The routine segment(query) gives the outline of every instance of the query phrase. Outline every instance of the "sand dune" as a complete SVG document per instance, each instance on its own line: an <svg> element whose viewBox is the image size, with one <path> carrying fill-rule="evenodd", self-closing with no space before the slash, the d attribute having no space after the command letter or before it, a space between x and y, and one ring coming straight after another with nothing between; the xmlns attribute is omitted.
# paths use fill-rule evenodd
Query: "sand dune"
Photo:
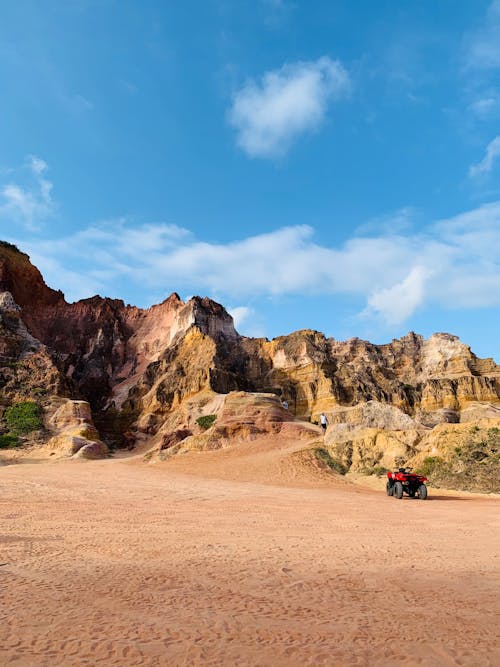
<svg viewBox="0 0 500 667"><path fill-rule="evenodd" d="M500 664L500 653L495 643L498 605L498 500L434 494L425 502L405 498L399 501L311 470L295 445L264 440L217 452L191 452L156 465L145 465L140 459L10 465L0 469L0 586L0 665L23 667L229 665L274 666L494 666Z"/></svg>

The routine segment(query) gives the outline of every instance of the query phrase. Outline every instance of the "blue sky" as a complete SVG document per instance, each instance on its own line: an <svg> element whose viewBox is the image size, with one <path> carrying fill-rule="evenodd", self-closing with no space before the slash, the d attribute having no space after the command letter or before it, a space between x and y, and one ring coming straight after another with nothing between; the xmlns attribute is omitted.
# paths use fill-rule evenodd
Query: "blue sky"
<svg viewBox="0 0 500 667"><path fill-rule="evenodd" d="M145 307L176 291L184 298L194 294L208 295L223 303L234 315L240 333L272 337L301 328L316 328L340 340L356 335L380 343L414 330L427 336L436 330L458 334L479 356L500 356L500 0L421 0L316 0L185 0L181 2L117 0L19 0L0 5L0 236L28 252L52 287L63 289L69 301L99 293Z"/></svg>

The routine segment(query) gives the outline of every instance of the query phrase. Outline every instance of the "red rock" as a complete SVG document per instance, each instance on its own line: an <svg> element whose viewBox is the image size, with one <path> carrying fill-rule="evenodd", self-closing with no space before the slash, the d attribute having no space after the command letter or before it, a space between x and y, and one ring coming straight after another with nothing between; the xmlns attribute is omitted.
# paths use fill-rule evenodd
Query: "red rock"
<svg viewBox="0 0 500 667"><path fill-rule="evenodd" d="M36 391L88 401L102 439L131 447L137 430L153 435L167 425L170 430L187 427L185 412L190 398L208 392L224 394L234 391L275 393L289 403L289 417L314 418L321 412L372 400L395 406L428 427L443 421L459 421L461 412L472 404L500 405L500 368L490 359L479 359L459 339L448 334L436 334L427 340L413 333L381 346L355 338L341 343L315 331L303 330L273 340L244 338L236 333L232 319L222 306L209 299L195 297L184 303L176 293L149 309L140 309L118 300L98 296L67 304L63 294L48 287L26 254L0 243L0 373L3 378L0 394L6 404ZM269 411L264 418L270 423L275 419ZM227 423L228 432L234 427Z"/></svg>

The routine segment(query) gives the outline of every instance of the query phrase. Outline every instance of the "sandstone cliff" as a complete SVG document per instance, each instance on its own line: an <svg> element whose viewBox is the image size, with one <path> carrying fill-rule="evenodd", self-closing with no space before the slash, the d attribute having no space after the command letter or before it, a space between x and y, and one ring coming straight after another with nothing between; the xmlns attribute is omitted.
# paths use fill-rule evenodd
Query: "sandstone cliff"
<svg viewBox="0 0 500 667"><path fill-rule="evenodd" d="M440 332L427 339L413 333L385 345L375 345L357 338L342 342L307 329L271 340L244 338L235 331L232 319L222 306L206 298L195 297L184 303L175 292L160 304L144 310L115 300L98 296L68 304L61 292L49 288L27 256L8 244L0 244L0 404L5 408L19 400L34 400L44 407L53 396L89 403L97 430L88 442L105 441L110 447L133 446L135 440L158 437L162 442L177 430L193 430L193 414L207 414L202 406L230 392L245 392L252 406L251 394L268 393L287 401L290 420L316 421L321 410L327 412L337 435L355 425L386 433L409 433L408 437L395 436L384 448L394 454L412 456L422 433L442 423L457 423L480 419L500 405L500 368L490 359L479 359L457 337ZM47 422L47 440L55 436ZM268 430L272 432L270 410Z"/></svg>

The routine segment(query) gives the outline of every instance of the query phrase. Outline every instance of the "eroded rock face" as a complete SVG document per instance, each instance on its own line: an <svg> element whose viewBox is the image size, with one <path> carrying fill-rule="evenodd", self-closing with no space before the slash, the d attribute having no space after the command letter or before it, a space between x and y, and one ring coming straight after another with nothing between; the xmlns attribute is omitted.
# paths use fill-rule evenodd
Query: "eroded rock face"
<svg viewBox="0 0 500 667"><path fill-rule="evenodd" d="M82 401L64 400L56 410L47 418L47 426L54 434L47 444L47 449L66 457L75 456L79 458L94 459L105 458L109 452L107 446L99 439L99 435L93 423L89 402Z"/></svg>
<svg viewBox="0 0 500 667"><path fill-rule="evenodd" d="M338 407L333 409L329 414L329 421L331 425L346 424L357 425L373 428L391 430L404 430L413 429L418 427L417 423L400 409L394 406L374 401L367 401L352 407Z"/></svg>
<svg viewBox="0 0 500 667"><path fill-rule="evenodd" d="M477 403L464 410L462 423L439 423L430 429L394 407L371 402L346 409L339 409L331 414L331 421L323 440L323 445L334 459L340 462L345 469L352 472L371 474L375 471L406 465L423 470L433 485L476 491L500 492L500 463L497 458L500 447L500 409L495 406Z"/></svg>
<svg viewBox="0 0 500 667"><path fill-rule="evenodd" d="M178 447L178 451L183 449L200 450L213 450L232 446L240 442L251 440L268 435L279 435L285 428L288 437L297 439L314 437L317 433L314 427L296 421L282 405L278 397L272 394L245 392L229 392L219 406L214 424L205 431L198 427L198 433L182 439Z"/></svg>
<svg viewBox="0 0 500 667"><path fill-rule="evenodd" d="M51 356L50 352L29 331L22 318L22 312L10 291L0 291L0 396L10 402L22 400L35 396L41 396L62 392L64 385L64 381Z"/></svg>
<svg viewBox="0 0 500 667"><path fill-rule="evenodd" d="M495 405L490 403L471 402L465 409L461 411L460 417L460 421L464 423L472 423L484 419L496 419L500 420L500 404Z"/></svg>
<svg viewBox="0 0 500 667"><path fill-rule="evenodd" d="M201 404L199 396L215 401L231 392L276 395L289 404L288 416L315 421L322 410L345 430L357 423L367 429L412 433L444 423L458 423L500 405L500 368L490 359L479 359L457 338L448 334L435 334L427 340L413 333L385 345L375 345L356 338L341 342L307 329L271 340L239 337L229 314L216 302L196 297L185 303L174 293L162 303L145 310L99 296L69 304L61 293L49 288L25 254L0 243L0 398L6 405L28 396L43 404L48 396L61 396L88 402L102 441L132 447L135 437L161 437L180 428L192 429ZM227 415L227 431L229 435L232 423ZM227 410L231 404L222 398Z"/></svg>
<svg viewBox="0 0 500 667"><path fill-rule="evenodd" d="M339 406L352 405L371 400L394 405L410 415L420 414L420 419L437 422L444 417L439 411L450 410L455 412L455 421L459 420L459 412L473 401L500 402L500 369L491 359L480 360L456 337L446 334L435 334L426 341L421 336L411 333L386 345L376 345L357 339L341 342L325 338L321 333L305 330L272 341L246 339L243 344L253 362L248 364L248 376L252 381L280 391L297 416L316 419L321 411L328 412Z"/></svg>
<svg viewBox="0 0 500 667"><path fill-rule="evenodd" d="M339 460L347 470L362 473L367 472L377 467L392 469L398 465L402 465L416 456L419 451L419 446L423 436L422 432L417 430L402 430L392 431L361 426L355 427L348 429L338 429L330 431L325 439L325 444L334 459Z"/></svg>

